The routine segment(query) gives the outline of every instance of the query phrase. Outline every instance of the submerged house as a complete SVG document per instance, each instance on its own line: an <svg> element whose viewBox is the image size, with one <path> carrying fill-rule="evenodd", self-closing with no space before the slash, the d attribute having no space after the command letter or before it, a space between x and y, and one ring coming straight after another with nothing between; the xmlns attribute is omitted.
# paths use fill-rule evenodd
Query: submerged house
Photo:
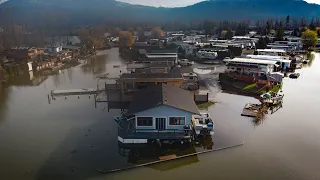
<svg viewBox="0 0 320 180"><path fill-rule="evenodd" d="M200 113L193 99L193 95L188 91L170 85L162 84L157 84L141 90L135 94L133 100L130 104L128 111L124 114L129 118L121 122L118 133L118 141L125 144L138 144L147 143L151 140L168 141L191 141L192 136L191 133L191 123L192 115Z"/></svg>
<svg viewBox="0 0 320 180"><path fill-rule="evenodd" d="M240 74L253 75L257 75L259 76L271 73L278 70L279 65L275 64L278 62L276 61L271 60L267 60L248 58L235 58L233 59L225 59L224 62L225 62L227 67L226 72L231 73L229 72Z"/></svg>

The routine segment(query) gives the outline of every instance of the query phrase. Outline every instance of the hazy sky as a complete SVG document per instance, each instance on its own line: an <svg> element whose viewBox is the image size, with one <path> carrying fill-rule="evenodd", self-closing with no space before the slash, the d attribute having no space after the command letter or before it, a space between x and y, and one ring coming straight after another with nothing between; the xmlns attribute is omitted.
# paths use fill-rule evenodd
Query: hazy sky
<svg viewBox="0 0 320 180"><path fill-rule="evenodd" d="M171 7L178 7L190 5L203 1L204 0L117 0L120 1L127 2L133 4L139 4L144 5L153 6L160 7L158 6ZM310 3L315 3L320 4L320 0L304 0Z"/></svg>

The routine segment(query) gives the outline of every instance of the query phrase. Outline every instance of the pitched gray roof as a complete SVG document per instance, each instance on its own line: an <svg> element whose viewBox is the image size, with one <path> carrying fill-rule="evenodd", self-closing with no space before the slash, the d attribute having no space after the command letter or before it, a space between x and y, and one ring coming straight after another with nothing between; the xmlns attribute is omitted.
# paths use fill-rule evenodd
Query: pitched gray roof
<svg viewBox="0 0 320 180"><path fill-rule="evenodd" d="M178 109L196 114L199 114L199 111L194 101L192 94L188 91L170 85L162 84L158 84L156 85L150 86L135 93L133 100L130 104L128 111L128 114L132 114L147 110L153 108L163 105L169 106Z"/></svg>

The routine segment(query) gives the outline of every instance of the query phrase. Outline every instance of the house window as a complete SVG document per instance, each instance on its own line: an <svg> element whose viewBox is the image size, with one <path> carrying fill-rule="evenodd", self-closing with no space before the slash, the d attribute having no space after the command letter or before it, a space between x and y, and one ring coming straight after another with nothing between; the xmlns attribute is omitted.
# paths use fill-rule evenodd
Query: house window
<svg viewBox="0 0 320 180"><path fill-rule="evenodd" d="M153 117L137 117L137 126L153 126Z"/></svg>
<svg viewBox="0 0 320 180"><path fill-rule="evenodd" d="M186 124L185 121L185 117L169 117L169 125L185 125Z"/></svg>

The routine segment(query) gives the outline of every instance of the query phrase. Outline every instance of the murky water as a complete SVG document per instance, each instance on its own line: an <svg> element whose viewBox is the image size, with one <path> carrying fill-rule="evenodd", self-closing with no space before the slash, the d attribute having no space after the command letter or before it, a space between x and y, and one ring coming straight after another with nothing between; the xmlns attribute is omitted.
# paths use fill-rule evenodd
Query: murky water
<svg viewBox="0 0 320 180"><path fill-rule="evenodd" d="M97 86L96 76L107 71L117 77L120 71L125 72L125 67L113 68L113 66L125 63L119 57L116 49L110 49L105 56L98 57L87 65L82 65L63 71L59 74L48 77L39 85L28 77L24 77L8 87L0 88L0 179L151 179L193 179L197 178L234 179L277 179L281 180L304 179L320 179L320 174L318 170L320 165L320 157L318 153L320 149L320 123L319 119L320 111L318 94L320 90L318 83L320 79L320 54L316 55L312 65L298 71L302 74L298 80L285 79L283 89L285 94L283 108L266 118L261 125L256 126L250 118L240 116L243 106L247 103L253 103L258 101L249 97L219 93L218 85L215 80L217 75L203 75L210 90L214 92L211 97L219 103L209 109L215 121L216 134L214 138L214 148L218 145L231 145L245 142L244 146L233 149L201 155L185 159L122 172L104 175L98 172L97 168L103 170L128 166L146 161L141 154L137 159L137 153L133 152L128 154L118 148L116 123L112 120L114 116L119 114L119 110L109 110L105 104L99 104L95 109L93 97L85 96L74 96L66 98L60 97L48 104L46 95L53 89L88 88Z"/></svg>

